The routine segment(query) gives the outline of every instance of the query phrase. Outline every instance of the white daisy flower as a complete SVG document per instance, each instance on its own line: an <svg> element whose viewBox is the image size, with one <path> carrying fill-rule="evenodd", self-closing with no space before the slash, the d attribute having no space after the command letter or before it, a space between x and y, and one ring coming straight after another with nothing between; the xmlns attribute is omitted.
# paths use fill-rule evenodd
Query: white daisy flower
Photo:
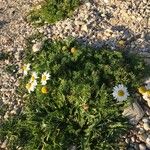
<svg viewBox="0 0 150 150"><path fill-rule="evenodd" d="M38 77L36 72L32 72L31 79L30 77L30 82L34 82Z"/></svg>
<svg viewBox="0 0 150 150"><path fill-rule="evenodd" d="M123 101L126 100L129 95L129 94L126 87L122 84L120 84L116 86L113 88L113 94L112 92L113 97L119 101Z"/></svg>
<svg viewBox="0 0 150 150"><path fill-rule="evenodd" d="M27 75L29 70L30 70L30 64L28 63L29 64L24 64L22 68L24 76L25 75Z"/></svg>
<svg viewBox="0 0 150 150"><path fill-rule="evenodd" d="M42 85L46 85L47 81L48 79L49 81L50 74L48 72L44 72L42 75L41 81Z"/></svg>
<svg viewBox="0 0 150 150"><path fill-rule="evenodd" d="M26 84L26 88L28 91L30 93L34 91L36 87L37 83L36 79L35 81L31 82L29 82Z"/></svg>

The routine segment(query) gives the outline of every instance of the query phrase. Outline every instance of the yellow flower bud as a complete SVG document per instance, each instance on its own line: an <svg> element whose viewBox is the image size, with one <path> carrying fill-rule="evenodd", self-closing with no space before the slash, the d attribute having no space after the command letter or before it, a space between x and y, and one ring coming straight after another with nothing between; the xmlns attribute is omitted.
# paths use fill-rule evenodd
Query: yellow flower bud
<svg viewBox="0 0 150 150"><path fill-rule="evenodd" d="M122 46L121 47L123 46L124 48L125 44L125 41L123 40L119 40L118 42L118 46Z"/></svg>
<svg viewBox="0 0 150 150"><path fill-rule="evenodd" d="M71 53L73 54L78 50L74 47L72 48L71 49Z"/></svg>
<svg viewBox="0 0 150 150"><path fill-rule="evenodd" d="M41 91L43 94L47 94L48 92L48 88L45 86L44 85L41 89Z"/></svg>
<svg viewBox="0 0 150 150"><path fill-rule="evenodd" d="M138 88L138 90L140 94L144 94L147 90L145 86L142 86Z"/></svg>

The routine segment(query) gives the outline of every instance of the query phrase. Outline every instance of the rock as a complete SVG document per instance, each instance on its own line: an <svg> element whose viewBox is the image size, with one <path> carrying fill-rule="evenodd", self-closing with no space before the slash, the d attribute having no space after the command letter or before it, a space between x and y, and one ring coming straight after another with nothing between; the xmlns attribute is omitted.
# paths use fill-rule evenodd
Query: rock
<svg viewBox="0 0 150 150"><path fill-rule="evenodd" d="M143 125L143 127L146 131L150 130L150 126L149 123L145 122Z"/></svg>
<svg viewBox="0 0 150 150"><path fill-rule="evenodd" d="M128 138L126 138L125 141L128 145L130 143L130 139Z"/></svg>
<svg viewBox="0 0 150 150"><path fill-rule="evenodd" d="M134 146L133 146L135 150L139 150L139 144L138 143L134 143Z"/></svg>
<svg viewBox="0 0 150 150"><path fill-rule="evenodd" d="M134 136L132 138L131 136L131 141L134 143L136 140Z"/></svg>
<svg viewBox="0 0 150 150"><path fill-rule="evenodd" d="M6 148L6 145L8 141L7 139L2 143L1 148L4 149Z"/></svg>
<svg viewBox="0 0 150 150"><path fill-rule="evenodd" d="M147 136L144 132L144 134L138 135L139 140L143 142L145 142L147 138Z"/></svg>
<svg viewBox="0 0 150 150"><path fill-rule="evenodd" d="M150 135L149 135L146 140L146 145L149 149L150 147Z"/></svg>
<svg viewBox="0 0 150 150"><path fill-rule="evenodd" d="M145 131L143 128L139 128L138 134L142 134L146 132Z"/></svg>
<svg viewBox="0 0 150 150"><path fill-rule="evenodd" d="M125 109L122 114L124 116L128 118L130 123L134 125L138 123L140 119L144 116L145 113L141 107L135 99L135 102L131 105L126 108Z"/></svg>
<svg viewBox="0 0 150 150"><path fill-rule="evenodd" d="M43 43L44 42L38 42L34 44L32 48L33 52L37 52L41 50Z"/></svg>
<svg viewBox="0 0 150 150"><path fill-rule="evenodd" d="M146 145L144 143L140 143L142 144L139 144L139 150L146 150Z"/></svg>
<svg viewBox="0 0 150 150"><path fill-rule="evenodd" d="M146 117L145 117L142 119L143 123L148 123L149 121L150 120Z"/></svg>
<svg viewBox="0 0 150 150"><path fill-rule="evenodd" d="M82 25L81 27L81 31L89 32L88 31L87 25Z"/></svg>

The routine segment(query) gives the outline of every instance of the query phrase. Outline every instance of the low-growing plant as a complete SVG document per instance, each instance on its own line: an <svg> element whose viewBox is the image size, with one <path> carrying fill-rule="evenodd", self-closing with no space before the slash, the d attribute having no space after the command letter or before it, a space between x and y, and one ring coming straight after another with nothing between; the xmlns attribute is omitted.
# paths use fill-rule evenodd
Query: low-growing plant
<svg viewBox="0 0 150 150"><path fill-rule="evenodd" d="M102 150L119 149L119 145L120 137L125 133L129 126L127 119L122 116L122 112L125 106L134 99L136 90L143 78L144 64L139 57L132 57L122 52L102 49L100 50L96 50L90 47L82 45L71 39L72 40L50 42L45 40L42 50L36 53L31 52L31 46L26 52L24 70L25 78L21 81L21 85L19 92L23 95L24 101L24 106L20 115L5 122L1 125L0 132L0 138L8 137L8 146L11 150L15 150L17 146L25 150L67 150L74 148L78 150ZM124 94L126 94L127 101L117 101L112 93L114 88L124 86L126 93L120 90L117 94L121 97Z"/></svg>
<svg viewBox="0 0 150 150"><path fill-rule="evenodd" d="M35 24L40 24L38 25L45 23L43 22L54 23L57 21L64 19L64 18L72 16L73 12L75 9L76 8L81 4L81 0L47 0L41 4L41 8L38 9L36 8L30 12L29 17L28 15L28 20L33 22Z"/></svg>

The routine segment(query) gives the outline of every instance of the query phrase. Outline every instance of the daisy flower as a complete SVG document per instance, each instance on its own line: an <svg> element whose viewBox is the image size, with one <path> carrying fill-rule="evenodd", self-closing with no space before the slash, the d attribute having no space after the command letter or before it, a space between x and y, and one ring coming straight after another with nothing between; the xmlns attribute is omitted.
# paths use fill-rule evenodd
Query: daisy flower
<svg viewBox="0 0 150 150"><path fill-rule="evenodd" d="M126 100L129 95L129 94L126 87L122 84L120 84L116 86L113 88L113 94L112 92L113 97L119 101L123 101Z"/></svg>
<svg viewBox="0 0 150 150"><path fill-rule="evenodd" d="M31 79L30 77L30 82L34 82L38 77L36 72L32 72Z"/></svg>
<svg viewBox="0 0 150 150"><path fill-rule="evenodd" d="M29 70L30 70L30 64L28 63L29 64L24 64L22 68L24 76L25 75L27 75Z"/></svg>
<svg viewBox="0 0 150 150"><path fill-rule="evenodd" d="M37 84L36 80L32 82L28 82L26 85L26 89L27 89L30 94L32 90L32 93L34 91Z"/></svg>
<svg viewBox="0 0 150 150"><path fill-rule="evenodd" d="M49 81L50 74L46 72L45 71L42 75L41 81L42 85L46 85L47 81L48 79Z"/></svg>

